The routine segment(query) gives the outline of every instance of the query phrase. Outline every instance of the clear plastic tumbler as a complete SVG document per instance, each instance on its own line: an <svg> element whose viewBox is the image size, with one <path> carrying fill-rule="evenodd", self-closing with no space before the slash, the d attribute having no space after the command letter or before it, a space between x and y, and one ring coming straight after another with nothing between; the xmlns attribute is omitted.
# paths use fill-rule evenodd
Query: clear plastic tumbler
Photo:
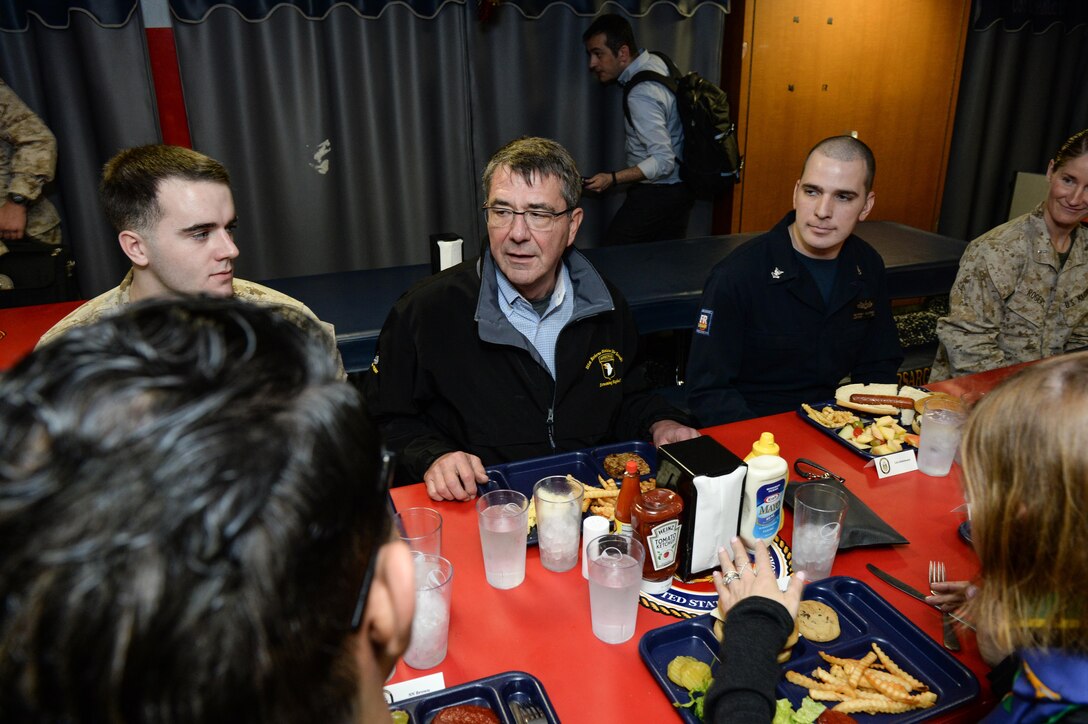
<svg viewBox="0 0 1088 724"><path fill-rule="evenodd" d="M947 476L958 449L963 426L967 417L963 403L959 399L935 397L925 400L920 424L921 430L918 458L918 468L922 473L932 476Z"/></svg>
<svg viewBox="0 0 1088 724"><path fill-rule="evenodd" d="M528 530L528 500L523 493L513 490L494 490L477 499L478 522L486 577L489 584L497 589L511 589L521 584L525 576L526 549Z"/></svg>
<svg viewBox="0 0 1088 724"><path fill-rule="evenodd" d="M602 641L613 644L625 642L634 636L645 552L641 543L637 540L616 534L606 534L593 539L587 546L591 615L593 634Z"/></svg>
<svg viewBox="0 0 1088 724"><path fill-rule="evenodd" d="M537 519L538 545L542 564L546 569L558 572L566 571L578 564L581 521L581 506L584 490L580 483L562 476L549 476L538 481L534 487L534 495Z"/></svg>
<svg viewBox="0 0 1088 724"><path fill-rule="evenodd" d="M413 552L424 554L441 555L442 529L442 516L435 510L424 507L412 507L395 513L394 522L400 538L405 541Z"/></svg>
<svg viewBox="0 0 1088 724"><path fill-rule="evenodd" d="M441 556L413 553L415 571L416 605L412 626L411 640L402 660L409 666L416 669L432 669L443 661L447 653L453 570L452 564Z"/></svg>
<svg viewBox="0 0 1088 724"><path fill-rule="evenodd" d="M793 572L805 571L807 581L821 580L829 575L835 558L842 531L842 525L848 502L846 494L834 487L820 483L790 483L798 486L795 494L792 542Z"/></svg>

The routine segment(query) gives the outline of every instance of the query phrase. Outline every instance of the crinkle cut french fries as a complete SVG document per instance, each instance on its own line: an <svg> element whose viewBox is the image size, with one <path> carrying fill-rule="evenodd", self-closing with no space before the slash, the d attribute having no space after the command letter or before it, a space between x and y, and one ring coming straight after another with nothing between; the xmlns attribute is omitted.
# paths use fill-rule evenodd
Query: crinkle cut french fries
<svg viewBox="0 0 1088 724"><path fill-rule="evenodd" d="M819 655L830 665L828 669L818 668L809 677L794 671L786 671L787 680L808 690L809 697L816 701L837 702L832 708L843 713L889 714L934 707L938 696L924 683L902 669L874 642L871 651L861 659L848 659L832 656L820 650Z"/></svg>

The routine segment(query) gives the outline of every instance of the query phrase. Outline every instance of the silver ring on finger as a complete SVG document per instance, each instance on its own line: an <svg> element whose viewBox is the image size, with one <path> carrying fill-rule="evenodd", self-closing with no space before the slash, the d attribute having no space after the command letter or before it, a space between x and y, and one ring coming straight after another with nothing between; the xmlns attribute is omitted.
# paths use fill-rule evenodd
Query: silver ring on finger
<svg viewBox="0 0 1088 724"><path fill-rule="evenodd" d="M723 584L727 586L733 582L741 578L741 574L734 570L728 572L723 579Z"/></svg>

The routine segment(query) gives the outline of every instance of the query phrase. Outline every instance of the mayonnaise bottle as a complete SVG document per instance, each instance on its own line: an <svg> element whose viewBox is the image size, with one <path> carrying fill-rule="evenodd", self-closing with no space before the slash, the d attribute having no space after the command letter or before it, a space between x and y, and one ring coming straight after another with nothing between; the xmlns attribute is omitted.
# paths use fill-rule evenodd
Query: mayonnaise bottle
<svg viewBox="0 0 1088 724"><path fill-rule="evenodd" d="M765 454L747 458L747 470L741 509L740 536L745 545L750 551L754 550L755 540L762 540L769 546L782 526L782 510L788 473L788 465L781 456Z"/></svg>

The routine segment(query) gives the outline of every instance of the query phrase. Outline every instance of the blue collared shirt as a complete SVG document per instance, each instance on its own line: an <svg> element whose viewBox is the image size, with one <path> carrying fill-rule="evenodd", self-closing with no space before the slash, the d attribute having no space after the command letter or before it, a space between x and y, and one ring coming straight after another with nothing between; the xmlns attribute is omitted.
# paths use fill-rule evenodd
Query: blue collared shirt
<svg viewBox="0 0 1088 724"><path fill-rule="evenodd" d="M625 154L628 167L637 165L650 183L669 184L680 182L678 159L682 158L683 148L683 129L676 103L676 98L669 89L659 83L643 82L632 88L627 100L631 120L625 120ZM622 87L637 73L643 70L651 70L667 76L670 71L661 59L642 49L639 54L628 66L619 77L618 82Z"/></svg>
<svg viewBox="0 0 1088 724"><path fill-rule="evenodd" d="M496 265L495 269L499 307L516 330L522 334L537 351L554 380L556 375L555 354L558 336L573 314L574 306L570 275L565 263L561 263L557 281L547 308L542 315L538 315L532 304L517 291Z"/></svg>

